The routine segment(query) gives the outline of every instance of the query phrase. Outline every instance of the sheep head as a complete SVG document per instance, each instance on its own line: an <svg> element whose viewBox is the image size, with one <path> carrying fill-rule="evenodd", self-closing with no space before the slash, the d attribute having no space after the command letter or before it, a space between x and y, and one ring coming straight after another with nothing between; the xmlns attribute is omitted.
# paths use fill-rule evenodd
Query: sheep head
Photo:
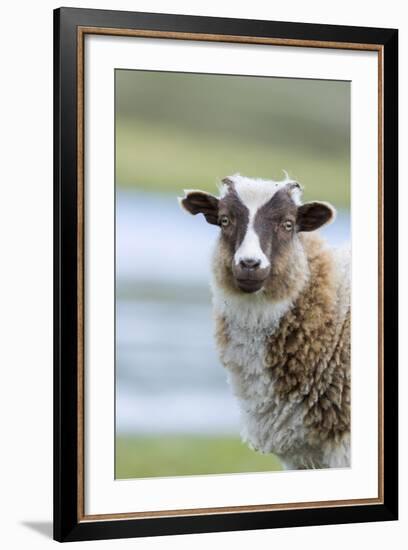
<svg viewBox="0 0 408 550"><path fill-rule="evenodd" d="M276 294L278 289L286 286L297 277L302 278L307 270L300 233L313 231L332 221L335 216L335 210L329 203L313 201L301 204L301 186L288 178L279 182L249 178L236 174L222 180L219 197L199 190L185 190L185 198L179 199L182 207L191 214L203 214L207 222L220 228L220 234L213 267L217 283L234 292L253 293L263 290L272 295Z"/></svg>

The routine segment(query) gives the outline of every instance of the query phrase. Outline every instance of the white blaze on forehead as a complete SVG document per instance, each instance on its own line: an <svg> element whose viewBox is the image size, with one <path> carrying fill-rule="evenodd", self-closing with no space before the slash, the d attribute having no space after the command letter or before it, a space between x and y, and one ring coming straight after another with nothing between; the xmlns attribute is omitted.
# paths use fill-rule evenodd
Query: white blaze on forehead
<svg viewBox="0 0 408 550"><path fill-rule="evenodd" d="M256 211L270 200L276 192L286 186L288 182L286 180L279 182L257 179L252 179L240 176L233 178L235 191L243 204L251 211Z"/></svg>
<svg viewBox="0 0 408 550"><path fill-rule="evenodd" d="M241 244L234 255L234 261L238 265L241 260L250 259L261 261L260 268L264 268L269 267L270 263L267 257L262 250L259 237L254 228L254 221L257 211L269 201L273 197L275 193L294 181L287 177L282 181L277 182L269 180L255 179L247 178L238 174L227 178L233 182L234 188L240 200L248 208L249 217L247 231ZM291 192L293 200L296 204L300 204L300 189L296 188ZM228 185L225 183L221 189L221 196L225 195L228 191Z"/></svg>
<svg viewBox="0 0 408 550"><path fill-rule="evenodd" d="M230 188L229 184L224 182L227 180L232 184L240 199L248 208L258 208L267 203L272 198L275 193L289 184L297 182L289 177L285 171L285 178L279 181L258 179L253 179L237 174L225 178L219 187L220 191L220 198L223 198L228 192ZM302 190L298 183L298 187L293 187L290 191L291 196L295 204L301 205L301 194Z"/></svg>

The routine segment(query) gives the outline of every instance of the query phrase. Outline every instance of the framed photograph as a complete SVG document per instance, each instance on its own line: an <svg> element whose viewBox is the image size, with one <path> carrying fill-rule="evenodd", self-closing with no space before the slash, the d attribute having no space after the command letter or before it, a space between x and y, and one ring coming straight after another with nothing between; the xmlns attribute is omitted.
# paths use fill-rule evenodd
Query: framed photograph
<svg viewBox="0 0 408 550"><path fill-rule="evenodd" d="M54 424L54 538L59 541L146 536L340 523L397 520L397 30L205 17L62 8L54 13L54 249L55 253Z"/></svg>

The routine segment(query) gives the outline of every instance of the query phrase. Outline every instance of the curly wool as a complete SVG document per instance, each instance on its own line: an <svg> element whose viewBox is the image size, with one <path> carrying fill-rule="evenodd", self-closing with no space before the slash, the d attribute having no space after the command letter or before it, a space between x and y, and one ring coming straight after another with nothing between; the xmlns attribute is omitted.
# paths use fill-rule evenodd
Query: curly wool
<svg viewBox="0 0 408 550"><path fill-rule="evenodd" d="M275 273L274 284L261 295L255 297L239 296L229 290L229 282L222 278L218 266L213 287L217 345L231 385L240 402L242 419L242 437L253 449L266 453L275 452L288 468L317 468L350 466L350 299L348 255L325 248L322 241L315 235L302 236L302 249L305 253L307 269L302 269L307 276L299 289L299 279L290 284L285 270ZM276 288L280 289L279 302L276 295ZM219 256L214 265L219 265Z"/></svg>

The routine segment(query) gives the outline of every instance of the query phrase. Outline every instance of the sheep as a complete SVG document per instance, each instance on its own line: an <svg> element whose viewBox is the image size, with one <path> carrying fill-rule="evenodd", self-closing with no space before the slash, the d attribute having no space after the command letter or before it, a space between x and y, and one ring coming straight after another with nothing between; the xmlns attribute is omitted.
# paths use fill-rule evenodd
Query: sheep
<svg viewBox="0 0 408 550"><path fill-rule="evenodd" d="M215 337L220 359L226 370L229 383L240 407L242 440L253 450L278 456L284 469L350 467L350 254L348 249L329 248L315 230L334 220L336 211L330 204L323 202L301 202L302 187L286 175L283 181L252 179L236 174L221 181L219 197L197 190L186 190L179 203L190 214L203 214L207 222L221 228L212 259L212 301L215 318Z"/></svg>

